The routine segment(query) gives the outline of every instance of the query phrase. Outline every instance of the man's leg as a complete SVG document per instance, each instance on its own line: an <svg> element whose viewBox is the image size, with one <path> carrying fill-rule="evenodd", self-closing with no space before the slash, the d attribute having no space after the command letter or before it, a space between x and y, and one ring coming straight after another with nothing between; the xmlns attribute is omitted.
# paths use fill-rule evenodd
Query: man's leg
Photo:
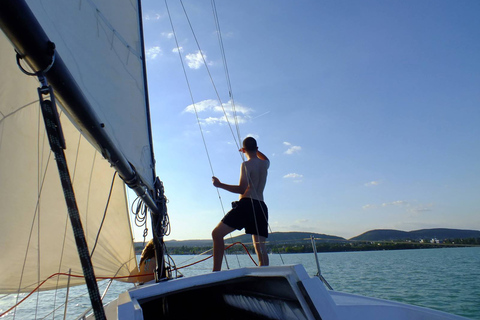
<svg viewBox="0 0 480 320"><path fill-rule="evenodd" d="M252 238L254 245L255 250L258 257L260 267L261 266L268 266L269 264L269 260L267 252L266 243L266 238L262 236L256 235L252 235Z"/></svg>
<svg viewBox="0 0 480 320"><path fill-rule="evenodd" d="M222 222L220 222L215 228L212 232L213 246L213 271L220 271L221 269L224 252L224 236L230 233L235 229L229 226Z"/></svg>

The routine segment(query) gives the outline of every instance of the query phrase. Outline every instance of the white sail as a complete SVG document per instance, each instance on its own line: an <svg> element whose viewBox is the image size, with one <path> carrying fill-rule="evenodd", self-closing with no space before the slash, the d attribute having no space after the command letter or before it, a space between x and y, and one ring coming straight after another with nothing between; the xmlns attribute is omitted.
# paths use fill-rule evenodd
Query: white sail
<svg viewBox="0 0 480 320"><path fill-rule="evenodd" d="M69 273L83 275L54 158L46 136L37 96L38 80L21 73L16 65L14 48L4 34L0 33L0 133L0 212L2 219L0 226L0 245L2 258L0 262L0 293L29 292L54 273ZM27 2L57 50L105 127L110 137L137 171L147 185L152 186L154 181L152 153L142 58L138 9L136 1L47 1L32 0ZM130 227L124 182L117 175L113 184L115 171L96 149L81 134L63 111L61 121L67 144L66 156L89 249L95 248L92 260L97 277L127 276L136 266L136 262ZM41 290L65 286L68 280L67 276L62 275L53 278L42 285ZM71 278L70 285L83 283L83 278Z"/></svg>
<svg viewBox="0 0 480 320"><path fill-rule="evenodd" d="M91 0L73 1L52 0L48 1L28 0L27 2L35 16L48 36L55 44L58 52L100 120L105 125L104 129L147 184L152 189L154 180L149 129L149 121L147 113L143 64L141 57L142 48L138 7L137 0L123 0L95 1Z"/></svg>

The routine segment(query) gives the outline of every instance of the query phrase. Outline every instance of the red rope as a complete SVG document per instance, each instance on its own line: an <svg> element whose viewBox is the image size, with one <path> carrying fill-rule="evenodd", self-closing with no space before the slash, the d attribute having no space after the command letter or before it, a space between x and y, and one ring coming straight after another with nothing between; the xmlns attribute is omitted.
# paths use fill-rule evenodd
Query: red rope
<svg viewBox="0 0 480 320"><path fill-rule="evenodd" d="M84 277L82 276L72 275L64 273L57 273L50 275L47 279L43 280L37 287L21 300L16 304L6 311L1 314L0 313L0 318L15 308L23 302L28 298L35 292L47 281L53 277L57 275L69 275L73 277Z"/></svg>
<svg viewBox="0 0 480 320"><path fill-rule="evenodd" d="M249 252L247 248L243 243L239 242L236 242L224 248L227 249L228 249L237 244L241 244L244 248L248 255L255 265L255 266L259 266L258 265L253 258ZM211 255L203 259L187 265L180 267L175 268L174 270L178 270L189 267L191 266L207 260L213 257L213 255Z"/></svg>
<svg viewBox="0 0 480 320"><path fill-rule="evenodd" d="M52 278L56 276L67 276L79 278L84 278L84 275L79 275L64 273L54 273L41 282L37 287L21 300L13 306L4 312L0 314L0 318L2 317L21 304L35 292L46 282ZM102 280L111 279L116 280L121 279L141 277L151 276L155 274L150 273L148 274L136 275L132 276L110 277L96 277L97 280ZM250 258L257 267L257 264L249 252L247 248L242 242L236 242L224 248L228 249L237 244L241 244L247 253ZM183 269L207 260L214 256L211 255L203 259L187 265L173 269L176 270Z"/></svg>
<svg viewBox="0 0 480 320"><path fill-rule="evenodd" d="M259 266L258 265L253 258L249 252L246 246L241 242L236 242L226 247L226 249L227 249L237 244L238 244L242 245L244 249L252 261L255 265L255 266Z"/></svg>

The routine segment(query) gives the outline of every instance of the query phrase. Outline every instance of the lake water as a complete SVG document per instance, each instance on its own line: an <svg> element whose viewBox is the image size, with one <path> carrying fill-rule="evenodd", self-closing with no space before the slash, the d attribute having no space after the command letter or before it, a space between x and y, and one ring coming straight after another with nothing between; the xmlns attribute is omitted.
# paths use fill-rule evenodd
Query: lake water
<svg viewBox="0 0 480 320"><path fill-rule="evenodd" d="M480 247L454 248L363 252L318 253L322 274L334 290L391 300L427 307L463 316L472 319L480 320ZM65 290L60 290L55 297L55 292L44 292L32 296L17 309L15 319L63 319L64 307L60 306L65 298ZM270 256L270 265L295 264L303 264L310 275L315 275L317 271L314 254L275 254ZM81 286L70 289L70 297L78 297L68 304L68 319L74 319L89 306L89 299ZM210 272L212 265L211 259L180 271L186 276L196 275ZM230 269L254 265L247 255L229 255L227 259ZM104 300L111 301L120 293L132 285L114 282ZM201 257L191 256L172 256L178 267L197 261ZM16 296L0 296L0 313L15 304ZM55 300L59 308L54 315L50 313ZM14 319L13 311L1 319ZM107 285L105 281L99 284L101 292Z"/></svg>

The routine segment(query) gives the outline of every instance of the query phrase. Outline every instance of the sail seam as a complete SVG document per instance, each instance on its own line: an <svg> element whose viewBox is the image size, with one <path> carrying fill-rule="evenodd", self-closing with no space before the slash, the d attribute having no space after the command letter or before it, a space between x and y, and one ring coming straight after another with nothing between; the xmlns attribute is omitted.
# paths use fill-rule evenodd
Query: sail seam
<svg viewBox="0 0 480 320"><path fill-rule="evenodd" d="M105 24L112 32L115 37L131 52L138 58L141 59L142 56L135 50L130 45L112 25L105 16L100 10L93 2L92 0L87 0L87 1L90 5L96 12L97 16L101 18L101 19Z"/></svg>
<svg viewBox="0 0 480 320"><path fill-rule="evenodd" d="M34 101L22 106L19 108L13 111L12 112L5 115L2 112L2 119L0 119L0 124L6 119L12 116L22 110L33 105L39 102L40 101L36 100Z"/></svg>

